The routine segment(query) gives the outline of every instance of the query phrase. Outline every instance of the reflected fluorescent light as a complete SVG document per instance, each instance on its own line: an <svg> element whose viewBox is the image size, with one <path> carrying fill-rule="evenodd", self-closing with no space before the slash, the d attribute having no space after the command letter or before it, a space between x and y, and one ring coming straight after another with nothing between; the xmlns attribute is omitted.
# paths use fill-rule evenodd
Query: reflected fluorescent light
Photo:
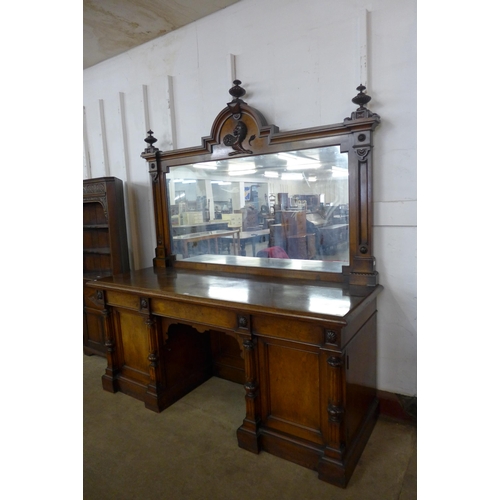
<svg viewBox="0 0 500 500"><path fill-rule="evenodd" d="M188 180L180 178L181 179L173 179L173 182L175 183L190 184L195 183L198 181L195 179L188 179Z"/></svg>
<svg viewBox="0 0 500 500"><path fill-rule="evenodd" d="M177 196L176 196L174 201L176 201L180 199L181 198L185 197L185 193L183 193L179 195Z"/></svg>
<svg viewBox="0 0 500 500"><path fill-rule="evenodd" d="M302 154L298 154L283 152L279 152L281 153L277 153L277 157L281 159L288 160L286 161L290 160L294 162L309 163L312 161L316 161L316 158L309 156L307 156Z"/></svg>
<svg viewBox="0 0 500 500"><path fill-rule="evenodd" d="M250 170L243 170L229 171L228 174L230 176L239 176L255 174L256 173L256 169L252 169Z"/></svg>
<svg viewBox="0 0 500 500"><path fill-rule="evenodd" d="M297 158L297 156L295 154L283 152L279 152L276 156L281 159L283 159L288 160L288 159L292 160L296 160Z"/></svg>
<svg viewBox="0 0 500 500"><path fill-rule="evenodd" d="M279 174L278 172L270 171L265 171L264 174L265 177L272 178L279 178Z"/></svg>
<svg viewBox="0 0 500 500"><path fill-rule="evenodd" d="M287 165L287 170L301 170L312 169L316 169L320 168L320 165L308 164L302 164L298 163L294 165Z"/></svg>
<svg viewBox="0 0 500 500"><path fill-rule="evenodd" d="M317 177L315 176L309 176L307 180L310 182L315 182L317 181Z"/></svg>
<svg viewBox="0 0 500 500"><path fill-rule="evenodd" d="M303 178L303 174L301 173L284 173L281 175L281 179L284 180L302 180Z"/></svg>
<svg viewBox="0 0 500 500"><path fill-rule="evenodd" d="M206 162L202 163L199 163L193 164L193 167L196 168L201 169L216 170L217 168L217 163L215 162Z"/></svg>
<svg viewBox="0 0 500 500"><path fill-rule="evenodd" d="M255 164L253 158L251 161L232 163L229 164L228 170L229 172L238 171L247 171L251 169L256 169Z"/></svg>
<svg viewBox="0 0 500 500"><path fill-rule="evenodd" d="M229 181L211 181L211 184L224 185L228 185L233 184Z"/></svg>
<svg viewBox="0 0 500 500"><path fill-rule="evenodd" d="M292 154L288 153L278 153L277 156L281 159L286 160L287 164L287 170L317 169L321 167L315 160L314 158L306 157L299 155Z"/></svg>

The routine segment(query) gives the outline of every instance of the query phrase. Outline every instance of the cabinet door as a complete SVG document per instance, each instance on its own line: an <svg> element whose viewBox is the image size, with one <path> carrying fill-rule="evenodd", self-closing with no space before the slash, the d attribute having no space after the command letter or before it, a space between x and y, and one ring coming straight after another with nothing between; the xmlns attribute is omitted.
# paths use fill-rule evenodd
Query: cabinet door
<svg viewBox="0 0 500 500"><path fill-rule="evenodd" d="M262 402L262 423L263 427L298 437L317 444L325 444L321 434L320 381L320 353L317 347L303 344L261 337L259 341L259 370Z"/></svg>
<svg viewBox="0 0 500 500"><path fill-rule="evenodd" d="M84 353L88 355L96 354L101 356L105 356L106 350L104 343L105 339L104 320L102 314L102 307L99 306L94 299L94 290L85 287L85 279L84 281L83 294L84 298L83 331L83 337Z"/></svg>
<svg viewBox="0 0 500 500"><path fill-rule="evenodd" d="M136 390L142 395L150 381L149 357L149 326L147 325L145 316L130 311L118 309L113 309L113 318L114 330L116 334L117 366L120 367L121 377L134 382L137 386Z"/></svg>

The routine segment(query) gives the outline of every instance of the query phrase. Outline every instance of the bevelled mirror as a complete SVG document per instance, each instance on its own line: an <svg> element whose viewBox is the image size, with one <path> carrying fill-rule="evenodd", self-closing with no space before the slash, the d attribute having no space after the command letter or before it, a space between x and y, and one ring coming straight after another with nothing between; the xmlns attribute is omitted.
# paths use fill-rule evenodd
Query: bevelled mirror
<svg viewBox="0 0 500 500"><path fill-rule="evenodd" d="M377 284L375 261L371 252L371 164L372 132L379 122L379 117L364 106L371 98L363 93L364 87L358 87L359 93L353 100L360 107L340 124L281 133L276 126L267 124L262 114L241 100L245 92L237 79L230 91L233 98L214 120L210 136L203 138L200 147L161 152L153 145L156 140L150 131L146 141L148 145L142 156L148 160L153 183L157 240L155 267L176 267L292 277L367 285Z"/></svg>

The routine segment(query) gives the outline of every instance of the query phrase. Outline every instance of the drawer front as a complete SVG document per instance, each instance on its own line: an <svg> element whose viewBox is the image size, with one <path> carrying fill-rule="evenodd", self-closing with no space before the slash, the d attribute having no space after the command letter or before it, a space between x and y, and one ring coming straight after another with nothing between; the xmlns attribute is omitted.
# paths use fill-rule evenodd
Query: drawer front
<svg viewBox="0 0 500 500"><path fill-rule="evenodd" d="M237 312L213 307L161 299L151 299L151 310L153 314L159 315L193 324L200 324L205 325L209 328L219 328L233 330L237 328Z"/></svg>
<svg viewBox="0 0 500 500"><path fill-rule="evenodd" d="M313 323L291 319L278 318L269 316L252 316L252 330L255 335L269 336L289 340L317 345L321 345L324 341L324 327Z"/></svg>
<svg viewBox="0 0 500 500"><path fill-rule="evenodd" d="M104 309L104 305L101 300L100 302L96 299L95 295L97 292L95 289L84 286L83 289L84 306L88 308L100 310Z"/></svg>
<svg viewBox="0 0 500 500"><path fill-rule="evenodd" d="M138 311L140 308L140 299L138 295L134 295L120 292L110 291L106 291L106 302L110 305L117 306Z"/></svg>

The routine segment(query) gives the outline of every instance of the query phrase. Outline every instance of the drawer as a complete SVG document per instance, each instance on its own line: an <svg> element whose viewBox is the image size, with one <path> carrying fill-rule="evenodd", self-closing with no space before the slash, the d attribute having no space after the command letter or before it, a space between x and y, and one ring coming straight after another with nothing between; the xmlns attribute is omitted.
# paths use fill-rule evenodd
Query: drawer
<svg viewBox="0 0 500 500"><path fill-rule="evenodd" d="M207 329L212 328L221 328L227 330L235 330L237 327L237 312L214 307L162 299L151 299L151 310L153 314L163 316L182 321L188 324L197 324L206 325Z"/></svg>
<svg viewBox="0 0 500 500"><path fill-rule="evenodd" d="M252 316L252 330L255 335L259 335L266 336L317 345L322 345L324 341L324 327L313 323L291 319L271 317L272 316L257 316Z"/></svg>
<svg viewBox="0 0 500 500"><path fill-rule="evenodd" d="M87 287L84 284L83 291L84 306L88 308L100 310L104 310L104 304L100 301L97 300L95 294L98 292L95 289Z"/></svg>
<svg viewBox="0 0 500 500"><path fill-rule="evenodd" d="M138 295L134 295L120 292L110 291L106 291L106 300L108 304L134 310L140 310L140 299Z"/></svg>

